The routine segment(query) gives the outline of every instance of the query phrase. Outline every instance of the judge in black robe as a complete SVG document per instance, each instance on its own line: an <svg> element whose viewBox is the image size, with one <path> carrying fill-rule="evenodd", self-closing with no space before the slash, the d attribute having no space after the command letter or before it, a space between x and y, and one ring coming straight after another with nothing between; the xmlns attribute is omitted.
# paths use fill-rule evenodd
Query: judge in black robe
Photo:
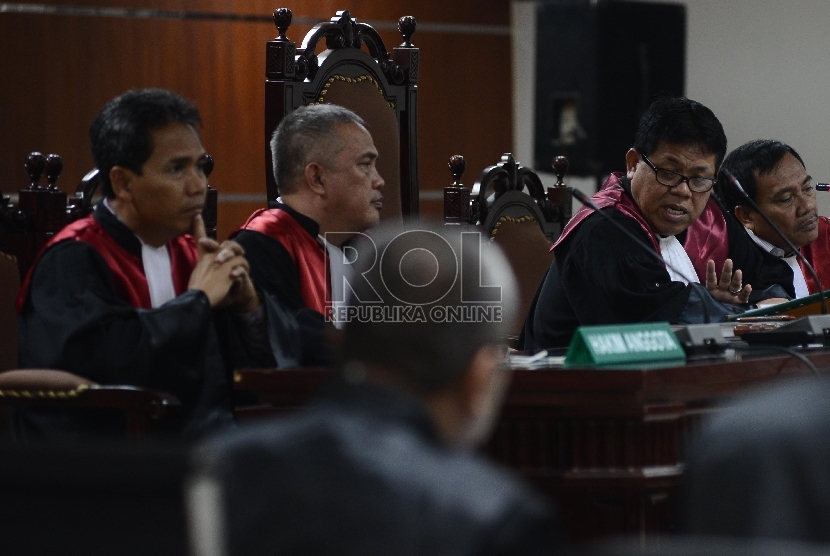
<svg viewBox="0 0 830 556"><path fill-rule="evenodd" d="M192 436L231 423L230 370L251 363L243 354L273 364L264 322L268 315L250 278L241 247L229 241L220 245L206 237L201 216L207 194L206 155L197 130L201 120L197 109L184 98L163 89L130 90L107 103L96 117L90 129L91 146L105 200L98 204L93 215L69 224L51 239L24 283L19 300L19 362L22 367L63 369L102 384L123 384L168 390L181 400L183 417L179 433ZM118 427L112 416L31 412L15 421L29 437L71 439L75 435L111 432ZM226 318L249 330L244 339L234 340L235 327L223 327ZM228 311L240 311L239 318L224 313Z"/></svg>
<svg viewBox="0 0 830 556"><path fill-rule="evenodd" d="M55 368L69 371L101 384L132 385L168 391L182 402L182 424L176 431L185 436L194 436L232 424L230 376L234 367L268 364L273 361L267 348L239 331L251 327L229 310L212 310L206 294L199 290L188 290L158 308L144 309L133 307L116 289L111 270L99 251L89 243L67 239L48 248L37 262L23 295L19 319L19 367L24 368ZM14 425L18 437L28 439L70 439L79 435L104 434L123 434L123 422L117 413L103 415L101 411L45 412L21 411L16 413ZM138 238L100 202L92 217L117 244L141 262L141 247ZM185 282L192 269L183 268Z"/></svg>
<svg viewBox="0 0 830 556"><path fill-rule="evenodd" d="M275 131L271 143L275 177L280 196L274 208L257 210L231 238L243 246L251 267L252 279L272 301L287 313L281 333L284 358L277 360L279 366L314 366L331 362L325 335L333 332L331 310L343 301L343 295L333 295L343 289L343 273L330 270L343 267L341 248L345 241L377 224L383 204L382 188L385 184L376 167L377 151L362 118L338 105L320 104L300 108L288 114Z"/></svg>
<svg viewBox="0 0 830 556"><path fill-rule="evenodd" d="M719 302L712 297L703 285L672 281L666 268L656 257L601 216L594 214L589 216L562 242L556 246L554 260L537 292L523 330L524 348L529 351L567 346L576 328L585 325L664 321L674 324L690 324L723 321L726 315L746 311L746 305ZM724 214L728 231L728 252L733 261L733 268L742 270L744 283L753 285L752 300L794 296L786 265L756 249L739 224L728 214ZM638 222L612 207L601 209L605 214L648 246L651 242L650 237ZM629 197L631 184L627 178L619 177L620 183ZM681 244L685 241L685 232L677 236Z"/></svg>

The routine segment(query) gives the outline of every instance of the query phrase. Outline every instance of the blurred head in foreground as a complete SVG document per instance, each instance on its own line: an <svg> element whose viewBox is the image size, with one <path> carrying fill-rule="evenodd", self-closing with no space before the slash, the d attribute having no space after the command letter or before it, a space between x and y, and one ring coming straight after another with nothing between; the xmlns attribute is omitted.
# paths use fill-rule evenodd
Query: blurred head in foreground
<svg viewBox="0 0 830 556"><path fill-rule="evenodd" d="M473 445L488 432L506 384L501 337L513 317L516 289L505 258L476 234L460 234L457 230L419 226L419 230L381 227L344 251L346 272L333 272L331 318L344 322L343 379L335 381L303 412L244 428L216 440L199 453L198 473L188 492L192 503L195 542L209 554L225 553L245 556L281 554L556 554L561 541L556 521L547 502L484 459L456 448ZM350 292L350 304L346 304L342 292Z"/></svg>
<svg viewBox="0 0 830 556"><path fill-rule="evenodd" d="M346 321L341 352L346 378L358 378L406 390L422 400L445 441L450 444L469 446L481 441L488 433L507 383L507 373L502 364L506 351L504 339L514 318L517 301L516 283L507 260L498 248L477 232L465 234L453 227L422 225L415 228L384 227L360 239L344 251L347 267L347 306L333 316Z"/></svg>

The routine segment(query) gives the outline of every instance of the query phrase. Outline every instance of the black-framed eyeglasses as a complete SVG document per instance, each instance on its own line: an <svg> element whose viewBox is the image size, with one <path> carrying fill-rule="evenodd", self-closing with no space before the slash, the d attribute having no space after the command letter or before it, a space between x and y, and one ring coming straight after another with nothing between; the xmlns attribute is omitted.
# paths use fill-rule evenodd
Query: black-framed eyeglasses
<svg viewBox="0 0 830 556"><path fill-rule="evenodd" d="M716 178L692 177L688 177L673 171L656 167L645 154L639 153L642 159L655 173L656 180L663 185L671 188L676 187L686 181L691 192L703 193L712 189L716 182Z"/></svg>

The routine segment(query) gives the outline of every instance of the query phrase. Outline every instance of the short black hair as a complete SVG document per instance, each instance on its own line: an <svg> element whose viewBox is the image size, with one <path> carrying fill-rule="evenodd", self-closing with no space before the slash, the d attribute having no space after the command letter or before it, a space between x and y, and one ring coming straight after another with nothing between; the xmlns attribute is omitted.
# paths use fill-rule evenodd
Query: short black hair
<svg viewBox="0 0 830 556"><path fill-rule="evenodd" d="M338 105L325 103L303 106L288 114L280 123L274 132L270 143L274 175L280 195L294 193L298 190L304 168L311 162L317 162L324 165L330 165L332 161L345 145L337 131L338 126L351 123L366 127L364 120L350 110Z"/></svg>
<svg viewBox="0 0 830 556"><path fill-rule="evenodd" d="M196 129L201 123L201 118L196 106L177 94L168 90L151 88L131 90L109 101L96 116L90 128L89 134L93 158L99 171L102 193L109 198L113 198L114 194L109 176L110 170L115 166L123 166L140 175L144 164L151 156L153 151L152 131L175 122L181 122Z"/></svg>
<svg viewBox="0 0 830 556"><path fill-rule="evenodd" d="M798 153L791 147L785 143L776 140L761 139L748 142L729 153L722 164L721 169L725 169L735 176L748 196L757 203L757 178L773 171L786 154L792 154L804 167L804 162ZM744 203L742 196L731 186L726 181L721 171L716 188L716 195L729 212L734 214L735 207Z"/></svg>
<svg viewBox="0 0 830 556"><path fill-rule="evenodd" d="M660 97L652 103L640 119L633 146L639 153L649 156L655 152L661 142L676 145L696 145L715 156L715 168L719 168L727 149L727 139L721 123L710 109L696 101L683 97Z"/></svg>
<svg viewBox="0 0 830 556"><path fill-rule="evenodd" d="M416 393L439 392L455 384L479 350L485 346L507 343L504 339L517 313L518 297L515 280L508 261L497 246L481 234L477 243L474 234L463 234L456 228L421 221L415 228L386 223L373 230L371 240L364 236L352 244L357 254L356 260L377 261L370 270L362 274L367 281L355 283L348 301L349 307L366 313L345 323L341 355L343 364L362 363L383 368ZM471 280L473 286L486 285L500 293L500 298L479 304L470 300ZM395 320L407 311L423 310L424 321ZM428 286L414 287L415 281ZM482 308L495 311L478 312Z"/></svg>

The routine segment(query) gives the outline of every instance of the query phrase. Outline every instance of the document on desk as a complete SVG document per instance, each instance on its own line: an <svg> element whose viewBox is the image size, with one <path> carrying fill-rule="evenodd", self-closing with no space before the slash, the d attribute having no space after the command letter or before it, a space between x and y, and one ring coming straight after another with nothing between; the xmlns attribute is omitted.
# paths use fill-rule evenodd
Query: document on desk
<svg viewBox="0 0 830 556"><path fill-rule="evenodd" d="M547 351L543 350L533 355L510 355L508 358L508 364L510 369L529 369L552 368L559 368L564 367L565 355L555 356L550 355Z"/></svg>

